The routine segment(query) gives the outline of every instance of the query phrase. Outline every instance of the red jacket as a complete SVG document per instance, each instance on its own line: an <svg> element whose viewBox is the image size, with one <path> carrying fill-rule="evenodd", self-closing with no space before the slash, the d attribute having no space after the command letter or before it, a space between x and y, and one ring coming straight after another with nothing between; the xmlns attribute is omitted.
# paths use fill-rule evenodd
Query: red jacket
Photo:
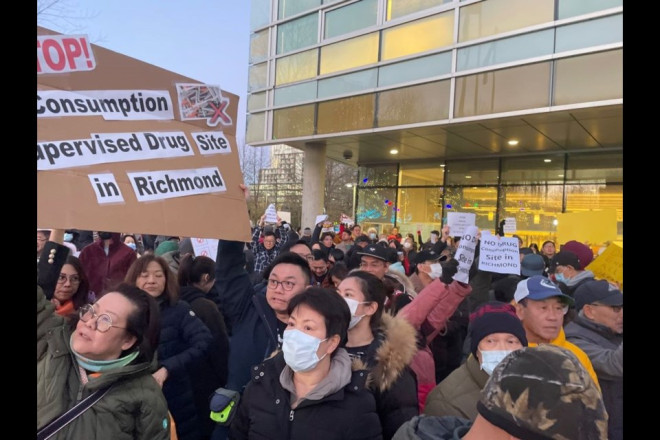
<svg viewBox="0 0 660 440"><path fill-rule="evenodd" d="M107 288L124 280L126 274L130 266L137 258L136 252L120 241L120 233L113 233L107 257L103 247L103 240L100 239L84 248L80 253L79 258L90 284L90 291L94 292L98 298Z"/></svg>

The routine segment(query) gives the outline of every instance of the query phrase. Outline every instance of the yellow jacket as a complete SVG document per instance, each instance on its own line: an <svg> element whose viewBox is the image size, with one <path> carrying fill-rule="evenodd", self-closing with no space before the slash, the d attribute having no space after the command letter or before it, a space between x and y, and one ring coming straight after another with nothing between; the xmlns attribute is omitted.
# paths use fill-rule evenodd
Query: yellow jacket
<svg viewBox="0 0 660 440"><path fill-rule="evenodd" d="M585 368L591 377L598 387L600 389L599 383L591 362L589 358L585 352L577 346L570 342L566 340L565 333L562 327L557 337L549 343L567 349L574 353ZM535 343L529 342L528 346L532 347L539 345Z"/></svg>

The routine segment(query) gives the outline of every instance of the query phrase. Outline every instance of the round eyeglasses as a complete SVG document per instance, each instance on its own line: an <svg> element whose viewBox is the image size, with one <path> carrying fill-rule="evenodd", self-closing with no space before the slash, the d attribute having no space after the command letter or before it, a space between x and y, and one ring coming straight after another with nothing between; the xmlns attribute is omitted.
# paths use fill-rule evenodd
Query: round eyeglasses
<svg viewBox="0 0 660 440"><path fill-rule="evenodd" d="M64 273L60 273L57 280L57 283L60 284L66 283L67 279L68 279L71 284L73 284L80 283L80 279L78 275L72 275L68 276Z"/></svg>
<svg viewBox="0 0 660 440"><path fill-rule="evenodd" d="M100 332L105 333L112 327L123 329L127 329L124 327L120 327L112 324L112 318L107 314L103 314L97 315L94 309L93 305L88 304L83 306L79 309L79 317L83 322L87 322L96 317L94 329Z"/></svg>
<svg viewBox="0 0 660 440"><path fill-rule="evenodd" d="M284 290L287 291L291 291L294 287L296 283L295 283L291 281L280 281L272 279L268 279L268 287L272 289L276 289L278 285L281 285Z"/></svg>

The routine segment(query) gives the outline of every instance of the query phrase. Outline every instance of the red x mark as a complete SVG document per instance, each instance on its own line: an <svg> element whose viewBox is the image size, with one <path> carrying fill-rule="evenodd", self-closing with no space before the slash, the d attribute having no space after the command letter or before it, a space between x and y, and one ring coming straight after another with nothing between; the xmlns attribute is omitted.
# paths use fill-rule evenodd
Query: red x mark
<svg viewBox="0 0 660 440"><path fill-rule="evenodd" d="M210 118L209 123L212 127L213 126L217 125L219 118L224 125L231 125L232 121L230 117L225 113L225 109L226 109L229 103L229 98L220 98L220 104L216 107L212 101L210 105L214 111L214 115Z"/></svg>

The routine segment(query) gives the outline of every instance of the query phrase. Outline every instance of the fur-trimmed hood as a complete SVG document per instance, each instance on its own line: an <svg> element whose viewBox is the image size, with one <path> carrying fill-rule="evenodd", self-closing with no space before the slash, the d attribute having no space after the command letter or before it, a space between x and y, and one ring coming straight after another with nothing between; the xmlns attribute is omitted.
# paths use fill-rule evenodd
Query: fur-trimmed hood
<svg viewBox="0 0 660 440"><path fill-rule="evenodd" d="M373 361L374 365L370 368L367 367L369 359L355 359L352 366L354 370L370 369L367 381L367 386L373 389L377 389L382 392L390 389L404 370L410 363L418 349L417 344L416 331L413 326L404 319L399 317L393 317L383 312L380 330L373 343L378 344Z"/></svg>

